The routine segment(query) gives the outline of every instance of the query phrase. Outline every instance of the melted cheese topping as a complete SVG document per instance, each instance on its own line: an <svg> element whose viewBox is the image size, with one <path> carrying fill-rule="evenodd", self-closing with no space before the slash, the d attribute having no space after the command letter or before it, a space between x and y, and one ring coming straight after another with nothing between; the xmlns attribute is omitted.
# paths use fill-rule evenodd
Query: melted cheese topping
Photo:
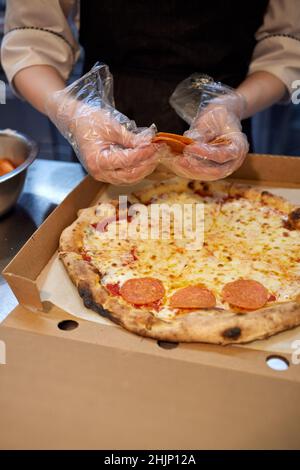
<svg viewBox="0 0 300 470"><path fill-rule="evenodd" d="M203 284L215 294L217 301L217 307L229 309L228 305L222 301L221 292L226 283L242 278L260 281L275 297L277 302L284 302L294 299L300 292L300 231L284 229L284 214L256 201L250 201L244 198L225 200L219 197L202 197L191 191L181 193L160 193L153 202L171 204L196 204L200 202L204 204L204 244L200 243L192 250L188 248L190 240L186 239L178 240L174 237L174 221L171 220L171 237L167 239L141 239L141 233L139 239L127 238L123 240L116 238L108 239L92 225L86 229L83 241L84 251L92 258L92 263L102 275L102 285L117 284L122 285L127 279L151 276L162 281L167 292L161 310L152 312L166 322L176 314L176 310L168 308L168 300L177 289L190 285ZM109 231L114 229L120 232L128 221L120 220L109 224ZM128 224L136 222L134 217ZM150 204L147 212L150 214Z"/></svg>

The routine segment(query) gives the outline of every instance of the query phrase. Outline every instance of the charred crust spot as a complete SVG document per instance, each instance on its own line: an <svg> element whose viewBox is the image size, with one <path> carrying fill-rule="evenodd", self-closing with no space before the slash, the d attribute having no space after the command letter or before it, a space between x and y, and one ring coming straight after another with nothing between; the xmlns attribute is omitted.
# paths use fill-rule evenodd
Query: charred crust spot
<svg viewBox="0 0 300 470"><path fill-rule="evenodd" d="M298 208L294 210L290 213L290 216L289 216L291 220L295 221L299 221L300 219L300 208Z"/></svg>
<svg viewBox="0 0 300 470"><path fill-rule="evenodd" d="M227 201L231 202L230 201L238 200L243 198L243 194L237 193L235 194L230 194L232 195L228 196Z"/></svg>
<svg viewBox="0 0 300 470"><path fill-rule="evenodd" d="M265 190L261 192L261 203L265 205L266 203L267 205L270 200L270 198L271 198L275 197L270 192Z"/></svg>
<svg viewBox="0 0 300 470"><path fill-rule="evenodd" d="M282 225L283 225L283 229L284 228L287 230L293 230L293 227L290 221L288 220L283 220Z"/></svg>
<svg viewBox="0 0 300 470"><path fill-rule="evenodd" d="M291 225L294 229L300 229L300 208L298 208L294 210L289 214L289 221Z"/></svg>
<svg viewBox="0 0 300 470"><path fill-rule="evenodd" d="M239 327L232 327L223 331L222 336L227 339L237 340L241 335L241 328Z"/></svg>
<svg viewBox="0 0 300 470"><path fill-rule="evenodd" d="M85 307L90 309L114 322L120 324L119 320L109 311L106 309L104 309L102 305L94 301L91 291L87 287L83 286L78 286L78 291L80 296L83 300Z"/></svg>
<svg viewBox="0 0 300 470"><path fill-rule="evenodd" d="M192 190L196 189L195 188L195 182L194 181L190 181L188 184L188 188Z"/></svg>
<svg viewBox="0 0 300 470"><path fill-rule="evenodd" d="M300 229L300 208L296 208L291 212L290 213L288 217L288 221L285 222L285 225L291 230L296 229Z"/></svg>
<svg viewBox="0 0 300 470"><path fill-rule="evenodd" d="M209 191L209 187L207 183L203 183L202 186L204 191Z"/></svg>

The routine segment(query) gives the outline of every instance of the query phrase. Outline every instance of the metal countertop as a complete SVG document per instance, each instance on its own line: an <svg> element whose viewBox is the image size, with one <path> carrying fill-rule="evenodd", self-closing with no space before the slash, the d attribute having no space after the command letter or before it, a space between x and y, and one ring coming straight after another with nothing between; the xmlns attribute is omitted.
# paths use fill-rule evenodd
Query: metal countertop
<svg viewBox="0 0 300 470"><path fill-rule="evenodd" d="M24 244L32 234L36 230L52 211L78 183L82 180L85 175L84 168L78 163L74 163L37 159L28 170L25 186L17 205L7 214L0 218L0 273L9 262ZM0 274L0 323L17 304L17 300L3 278Z"/></svg>

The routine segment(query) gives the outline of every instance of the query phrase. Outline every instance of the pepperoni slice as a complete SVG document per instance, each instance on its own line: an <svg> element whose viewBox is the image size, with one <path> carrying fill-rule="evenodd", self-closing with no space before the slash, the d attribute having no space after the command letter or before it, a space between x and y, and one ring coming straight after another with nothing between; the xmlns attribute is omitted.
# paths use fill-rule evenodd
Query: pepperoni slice
<svg viewBox="0 0 300 470"><path fill-rule="evenodd" d="M188 308L186 309L195 308L213 308L216 304L216 300L214 294L209 290L202 286L197 285L193 286L190 286L180 289L174 293L170 300L170 306L174 308Z"/></svg>
<svg viewBox="0 0 300 470"><path fill-rule="evenodd" d="M161 142L166 144L176 153L182 153L186 145L188 145L194 142L193 140L185 136L180 135L176 134L160 132L161 133L156 134L156 135L152 141L155 142Z"/></svg>
<svg viewBox="0 0 300 470"><path fill-rule="evenodd" d="M258 309L264 306L268 300L269 294L266 288L260 283L256 281L252 280L236 280L225 285L222 292L223 300L234 306L245 309L254 310Z"/></svg>
<svg viewBox="0 0 300 470"><path fill-rule="evenodd" d="M142 305L149 304L156 301L160 300L165 294L165 290L163 285L161 281L157 279L149 277L143 278L136 278L127 280L120 288L120 293L124 300L130 303L137 305Z"/></svg>

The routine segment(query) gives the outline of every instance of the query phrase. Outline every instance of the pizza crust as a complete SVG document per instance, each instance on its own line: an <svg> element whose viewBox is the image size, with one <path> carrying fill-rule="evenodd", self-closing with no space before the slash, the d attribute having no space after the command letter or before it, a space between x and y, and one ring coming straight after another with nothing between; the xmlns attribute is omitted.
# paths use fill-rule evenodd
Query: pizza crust
<svg viewBox="0 0 300 470"><path fill-rule="evenodd" d="M117 297L111 297L100 283L100 274L91 267L89 263L80 259L75 255L71 253L61 255L62 260L84 303L85 307L89 308L102 315L128 330L139 335L159 340L178 342L203 342L223 345L237 343L246 343L254 340L263 339L285 330L290 329L300 324L300 302L289 302L276 305L244 314L240 314L218 309L209 309L201 311L196 311L177 317L171 321L163 321L154 316L152 312L144 308L135 308L128 305Z"/></svg>
<svg viewBox="0 0 300 470"><path fill-rule="evenodd" d="M182 342L202 342L226 345L234 343L246 343L258 339L263 339L282 331L292 328L300 324L300 304L293 302L282 304L241 315L229 312L213 309L189 313L177 318L169 323L155 318L151 312L143 311L137 311L126 306L122 306L113 298L109 298L105 305L108 310L112 310L119 316L119 323L125 328L140 335L150 337L159 340Z"/></svg>
<svg viewBox="0 0 300 470"><path fill-rule="evenodd" d="M83 231L86 226L99 221L97 214L97 206L80 211L78 219L63 231L60 240L59 255L72 281L76 286L85 306L108 318L128 330L139 335L165 341L180 342L203 342L223 345L237 343L246 343L254 340L267 338L279 332L295 327L300 324L300 306L299 299L291 302L279 303L272 306L243 314L218 308L201 310L183 314L169 320L164 320L157 317L147 308L137 308L128 304L119 296L111 296L101 282L101 269L96 269L87 261L83 259L81 254ZM228 197L246 197L253 200L260 200L288 215L293 208L291 204L279 197L244 185L238 185L226 182L204 183L208 193L215 190L221 194L227 191ZM181 191L188 186L189 181L183 180L178 187L173 182L164 184L164 190ZM146 203L155 193L156 186L135 196Z"/></svg>

